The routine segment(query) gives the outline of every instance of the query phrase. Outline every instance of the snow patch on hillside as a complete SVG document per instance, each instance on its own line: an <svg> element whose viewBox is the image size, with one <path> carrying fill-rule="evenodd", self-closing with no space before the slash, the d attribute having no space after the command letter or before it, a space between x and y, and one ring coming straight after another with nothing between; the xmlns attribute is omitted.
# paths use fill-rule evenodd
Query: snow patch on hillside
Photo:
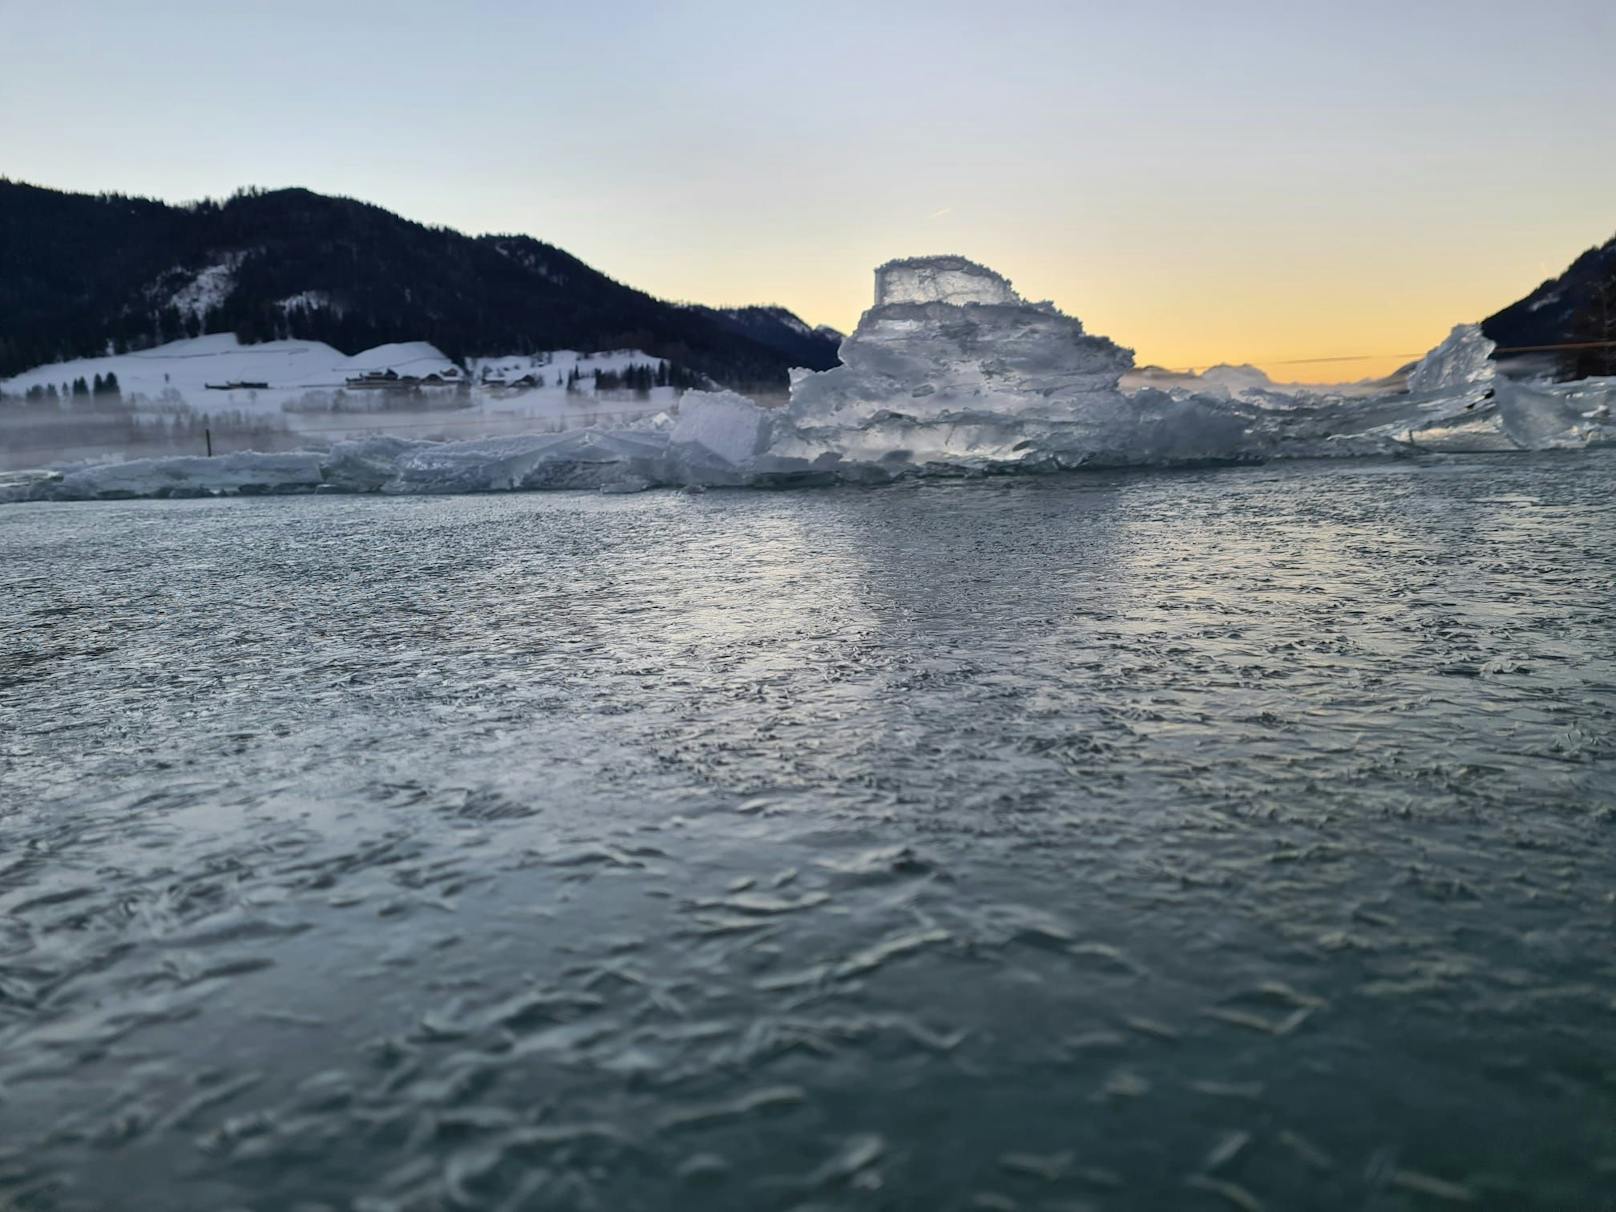
<svg viewBox="0 0 1616 1212"><path fill-rule="evenodd" d="M325 310L341 314L343 310L328 292L316 290L306 290L277 301L275 305L284 312L296 309L301 309L306 311Z"/></svg>
<svg viewBox="0 0 1616 1212"><path fill-rule="evenodd" d="M244 252L232 252L220 261L202 269L187 283L174 292L167 303L185 316L201 321L211 312L222 306L234 288L235 273L245 256Z"/></svg>

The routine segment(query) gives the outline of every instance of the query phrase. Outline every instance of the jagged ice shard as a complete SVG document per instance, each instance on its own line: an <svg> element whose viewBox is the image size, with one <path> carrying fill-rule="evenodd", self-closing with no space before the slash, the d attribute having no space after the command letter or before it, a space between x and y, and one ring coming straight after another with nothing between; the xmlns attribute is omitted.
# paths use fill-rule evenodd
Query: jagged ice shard
<svg viewBox="0 0 1616 1212"><path fill-rule="evenodd" d="M1003 276L961 256L893 260L876 270L875 302L840 347L842 365L824 372L793 371L789 406L770 410L732 392L687 391L673 416L630 428L444 442L378 437L338 442L325 451L155 459L0 473L0 501L317 491L427 493L583 488L620 492L659 486L775 486L1017 471L1444 451L1572 449L1616 441L1616 378L1526 386L1497 375L1490 343L1475 325L1461 325L1410 370L1405 390L1362 385L1334 389L1275 385L1256 367L1218 367L1203 375L1134 370L1133 353L1047 303L1026 303Z"/></svg>
<svg viewBox="0 0 1616 1212"><path fill-rule="evenodd" d="M1414 394L1463 388L1475 385L1491 385L1496 373L1491 357L1496 344L1483 335L1478 324L1461 324L1455 326L1448 337L1424 356L1409 373L1407 384L1408 391Z"/></svg>

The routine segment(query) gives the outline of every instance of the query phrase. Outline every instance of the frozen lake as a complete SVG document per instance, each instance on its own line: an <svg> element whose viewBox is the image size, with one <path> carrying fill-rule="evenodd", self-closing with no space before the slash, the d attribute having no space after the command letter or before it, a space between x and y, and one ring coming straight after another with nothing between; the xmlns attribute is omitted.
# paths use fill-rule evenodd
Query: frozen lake
<svg viewBox="0 0 1616 1212"><path fill-rule="evenodd" d="M779 493L292 498L11 506L0 517L0 1204L21 1209L651 1209L1596 1208L1616 1184L1616 453L1066 476Z"/></svg>

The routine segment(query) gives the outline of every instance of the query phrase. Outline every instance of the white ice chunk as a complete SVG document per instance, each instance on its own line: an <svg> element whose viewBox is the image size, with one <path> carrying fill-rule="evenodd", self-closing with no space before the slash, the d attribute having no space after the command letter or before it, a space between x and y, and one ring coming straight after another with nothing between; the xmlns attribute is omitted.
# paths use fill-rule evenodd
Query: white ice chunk
<svg viewBox="0 0 1616 1212"><path fill-rule="evenodd" d="M1522 447L1530 450L1573 449L1616 440L1616 425L1612 424L1612 403L1616 401L1616 380L1592 380L1550 388L1532 387L1500 378L1495 387L1499 420L1503 431Z"/></svg>
<svg viewBox="0 0 1616 1212"><path fill-rule="evenodd" d="M685 393L679 402L678 417L669 436L670 455L694 458L703 462L716 461L735 468L748 467L769 445L771 431L770 414L749 399L731 391L709 392L691 390Z"/></svg>

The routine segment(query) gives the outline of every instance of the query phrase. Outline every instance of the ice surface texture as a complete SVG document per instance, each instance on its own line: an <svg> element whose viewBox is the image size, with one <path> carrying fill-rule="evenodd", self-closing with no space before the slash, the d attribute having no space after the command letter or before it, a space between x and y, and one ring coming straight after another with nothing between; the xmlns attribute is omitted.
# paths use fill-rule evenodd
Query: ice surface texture
<svg viewBox="0 0 1616 1212"><path fill-rule="evenodd" d="M1253 367L1218 367L1203 376L1134 371L1133 353L1047 303L1026 303L1002 275L957 255L891 261L876 270L875 304L841 345L842 365L824 372L794 371L789 407L771 411L731 392L686 392L675 419L632 428L442 442L379 438L335 443L327 452L145 460L0 476L0 501L300 491L477 492L557 487L629 491L661 485L723 486L880 481L904 476L1402 453L1418 450L1530 450L1577 448L1616 440L1611 414L1616 380L1524 387L1495 376L1491 344L1475 325L1460 325L1412 369L1405 391L1301 389L1277 386Z"/></svg>

